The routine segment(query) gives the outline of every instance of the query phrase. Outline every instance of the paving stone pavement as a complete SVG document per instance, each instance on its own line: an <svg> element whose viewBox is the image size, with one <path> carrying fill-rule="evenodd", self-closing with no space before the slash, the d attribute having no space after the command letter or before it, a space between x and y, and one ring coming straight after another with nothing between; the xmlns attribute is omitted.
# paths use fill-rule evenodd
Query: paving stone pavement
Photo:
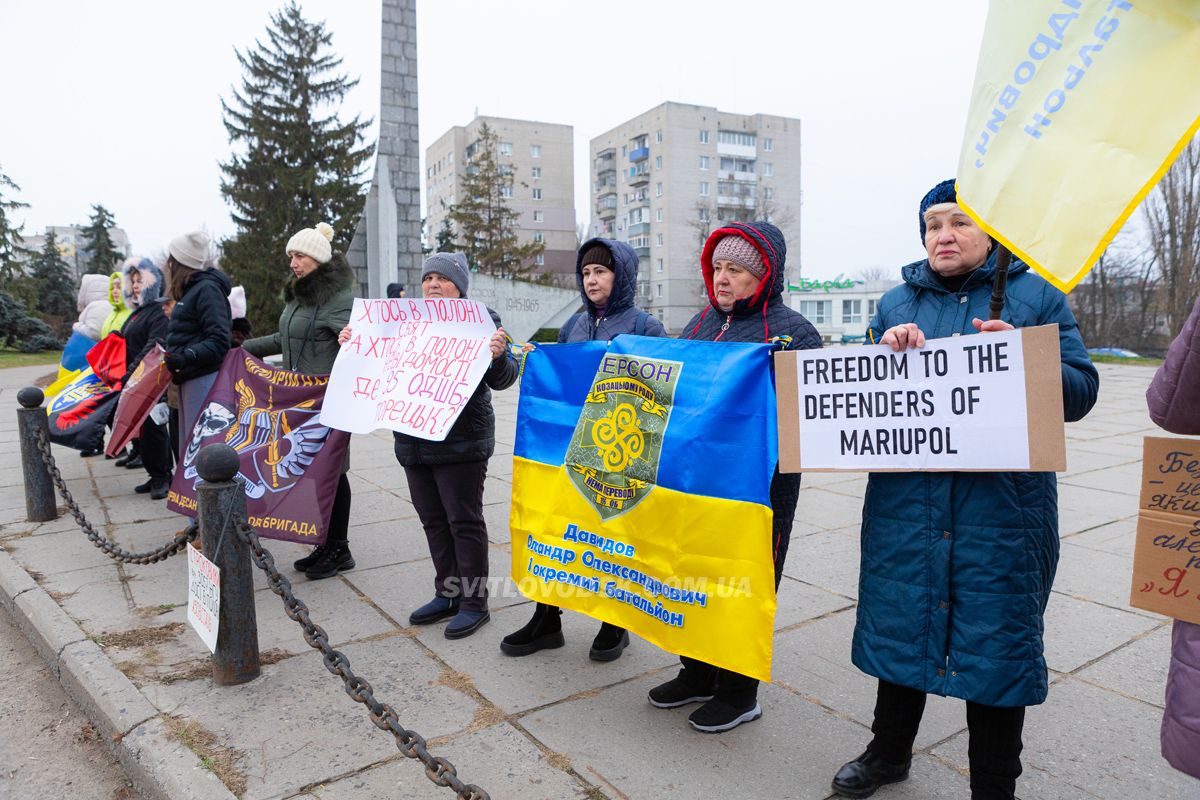
<svg viewBox="0 0 1200 800"><path fill-rule="evenodd" d="M409 628L407 613L432 593L432 574L424 539L387 433L353 437L351 542L359 567L334 579L310 584L289 567L304 549L284 542L268 545L319 623L406 724L428 738L432 753L451 759L464 780L477 783L497 798L831 798L829 780L840 764L859 753L869 738L874 684L848 660L857 596L858 534L864 475L806 475L779 600L773 685L762 687L763 720L720 736L697 734L686 726L687 709L663 712L646 704L646 689L674 674L675 658L638 639L614 664L595 664L586 657L595 622L573 613L563 616L567 647L523 659L506 658L497 648L500 637L522 625L533 607L508 582L507 526L517 391L497 392L498 444L484 495L492 552L493 621L471 639L448 642L439 626ZM215 688L205 673L207 650L185 624L186 565L181 558L150 566L115 565L88 543L69 517L42 524L25 523L16 443L15 392L45 369L0 371L0 444L12 455L0 468L0 544L104 652L162 717L187 720L233 750L247 799L450 798L426 779L421 764L405 759L325 670L259 574L255 583L261 647L270 657L261 677L243 687ZM1127 606L1142 436L1157 432L1145 413L1143 396L1152 368L1102 365L1100 402L1085 421L1067 426L1069 470L1059 477L1063 549L1045 635L1053 685L1047 704L1029 710L1019 795L1027 800L1200 798L1200 783L1170 769L1158 755L1158 730L1169 645L1168 620ZM144 476L56 447L59 464L90 520L125 547L150 547L168 539L182 524L162 506L131 491ZM876 794L884 800L968 797L965 716L962 702L932 697L918 741L911 779Z"/></svg>

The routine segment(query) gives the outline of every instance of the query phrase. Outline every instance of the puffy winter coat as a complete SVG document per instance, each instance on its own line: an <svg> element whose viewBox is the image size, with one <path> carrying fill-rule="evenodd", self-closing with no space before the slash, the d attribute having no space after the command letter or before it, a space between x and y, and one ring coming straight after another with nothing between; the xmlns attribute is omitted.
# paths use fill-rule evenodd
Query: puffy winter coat
<svg viewBox="0 0 1200 800"><path fill-rule="evenodd" d="M594 340L610 340L620 334L638 333L642 335L657 337L665 336L665 330L660 320L636 306L636 289L638 269L637 255L627 243L595 237L584 243L578 251L576 269L577 283L585 310L573 315L559 330L558 343ZM595 244L603 245L611 252L614 263L614 281L610 296L602 316L587 296L583 286L582 263L583 255Z"/></svg>
<svg viewBox="0 0 1200 800"><path fill-rule="evenodd" d="M1162 756L1175 768L1200 779L1200 625L1177 620L1172 630L1172 652L1165 694L1165 709L1161 729ZM1167 431L1188 435L1200 435L1200 302L1198 300L1181 332L1171 344L1164 362L1155 375L1147 391L1147 403L1152 420Z"/></svg>
<svg viewBox="0 0 1200 800"><path fill-rule="evenodd" d="M810 349L822 347L822 340L814 326L801 314L786 306L782 297L785 283L786 243L778 228L768 223L757 222L748 224L734 223L714 231L707 240L701 255L702 273L710 304L684 327L681 338L699 340L738 342L767 342L778 338L784 349ZM723 312L717 304L713 281L712 255L719 241L727 235L741 236L755 245L767 268L754 295L749 298L736 301L731 312ZM794 519L802 477L797 473L782 474L776 466L770 489L770 500L773 512L773 551L776 563L776 584L779 582Z"/></svg>
<svg viewBox="0 0 1200 800"><path fill-rule="evenodd" d="M110 312L103 323L100 334L100 339L113 332L121 332L126 321L132 312L132 308L126 301L128 297L128 288L125 283L123 273L115 272L109 276L108 293L106 297L110 305ZM118 296L114 301L113 297L114 293Z"/></svg>
<svg viewBox="0 0 1200 800"><path fill-rule="evenodd" d="M163 287L163 274L149 259L145 259L135 268L141 273L142 287L134 308L124 326L123 332L126 348L126 375L123 383L127 381L146 354L152 350L156 343L162 343L166 339L169 323L163 309L160 295Z"/></svg>
<svg viewBox="0 0 1200 800"><path fill-rule="evenodd" d="M231 313L227 298L232 285L227 275L217 269L196 270L185 284L182 296L176 304L171 314L165 349L169 355L176 355L182 359L182 366L173 373L173 383L179 384L217 371L230 347Z"/></svg>
<svg viewBox="0 0 1200 800"><path fill-rule="evenodd" d="M302 279L290 278L284 288L286 304L280 316L278 330L271 334L246 341L242 346L251 354L260 357L283 354L283 368L308 374L326 374L330 372L339 349L337 338L342 328L349 324L354 297L354 275L344 259L340 258L320 266Z"/></svg>
<svg viewBox="0 0 1200 800"><path fill-rule="evenodd" d="M433 465L487 460L495 451L495 417L491 402L491 389L502 390L512 385L519 376L519 364L507 348L499 358L494 359L484 374L483 378L444 440L440 442L427 440L394 432L394 452L401 466ZM501 319L495 311L489 308L489 312L496 326L501 327Z"/></svg>
<svg viewBox="0 0 1200 800"><path fill-rule="evenodd" d="M1047 696L1047 671L1043 651L1043 616L1055 573L1059 551L1056 475L1036 472L952 473L872 473L868 479L862 524L859 599L851 659L862 671L884 680L932 693L998 706L1022 706L1042 703ZM896 324L915 323L928 338L976 334L972 318L987 319L995 253L955 293L945 289L925 260L902 268L903 284L885 293L869 326L875 341ZM1067 421L1079 420L1094 406L1099 382L1063 294L1015 258L1010 268L1003 319L1018 328L1053 323L1059 326L1064 409Z"/></svg>

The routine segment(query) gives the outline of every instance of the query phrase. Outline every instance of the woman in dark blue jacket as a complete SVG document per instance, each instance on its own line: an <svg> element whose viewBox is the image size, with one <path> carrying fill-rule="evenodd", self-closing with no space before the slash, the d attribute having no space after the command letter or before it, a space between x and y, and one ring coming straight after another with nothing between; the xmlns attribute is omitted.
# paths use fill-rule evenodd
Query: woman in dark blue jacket
<svg viewBox="0 0 1200 800"><path fill-rule="evenodd" d="M872 740L863 754L842 767L833 781L834 791L851 798L867 797L881 785L906 779L927 693L966 699L973 800L1012 798L1021 767L1019 758L1025 706L1043 703L1047 694L1047 670L1043 652L1043 616L1057 565L1059 546L1055 474L1044 472L871 473L867 486L862 523L859 602L852 654L854 664L879 680ZM1096 402L1099 381L1064 295L1015 258L1010 268L1002 320L986 321L995 268L996 249L991 239L957 205L953 179L936 185L920 202L919 225L929 258L902 268L903 284L884 294L870 328L872 338L897 350L923 347L926 339L1050 324L1059 326L1063 399L1066 421L1081 420Z"/></svg>
<svg viewBox="0 0 1200 800"><path fill-rule="evenodd" d="M559 330L557 343L610 340L621 333L659 337L666 335L661 321L635 305L638 261L635 251L625 242L595 238L583 243L577 254L577 284L585 308L571 317ZM526 656L541 650L561 647L565 644L561 629L561 608L538 602L533 616L525 626L503 638L500 649L509 656ZM628 631L609 623L604 623L594 639L589 654L591 660L605 662L616 660L629 644Z"/></svg>

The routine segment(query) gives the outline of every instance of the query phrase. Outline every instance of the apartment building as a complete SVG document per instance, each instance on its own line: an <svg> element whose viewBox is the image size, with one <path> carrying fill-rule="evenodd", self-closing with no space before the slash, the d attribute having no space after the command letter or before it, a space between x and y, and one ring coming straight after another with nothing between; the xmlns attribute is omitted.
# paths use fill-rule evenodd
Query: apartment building
<svg viewBox="0 0 1200 800"><path fill-rule="evenodd" d="M590 140L592 199L590 234L627 241L639 255L639 304L661 319L669 332L676 333L706 301L699 270L700 245L711 230L730 220L768 219L780 227L788 241L787 279L794 284L800 276L801 122L797 119L764 114L741 115L723 112L712 107L666 102Z"/></svg>
<svg viewBox="0 0 1200 800"><path fill-rule="evenodd" d="M462 178L484 122L496 134L498 141L498 164L511 170L514 178L508 205L520 215L517 232L519 243L542 242L546 250L537 258L539 271L573 274L575 265L576 233L573 161L573 127L566 125L477 115L468 125L452 127L426 150L426 241L432 246L450 208L462 192Z"/></svg>

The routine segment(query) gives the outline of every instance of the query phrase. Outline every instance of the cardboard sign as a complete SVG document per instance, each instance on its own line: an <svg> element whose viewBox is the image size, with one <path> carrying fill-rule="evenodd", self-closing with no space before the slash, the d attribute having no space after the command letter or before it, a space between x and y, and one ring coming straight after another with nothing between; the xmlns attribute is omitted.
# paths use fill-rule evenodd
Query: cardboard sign
<svg viewBox="0 0 1200 800"><path fill-rule="evenodd" d="M485 305L476 301L463 299L403 299L355 301L351 317L352 338L339 351L332 370L320 422L336 429L353 433L368 433L381 427L432 441L443 441L493 360L488 343L496 327Z"/></svg>
<svg viewBox="0 0 1200 800"><path fill-rule="evenodd" d="M1147 436L1144 440L1143 472L1132 579L1130 605L1200 625L1200 440Z"/></svg>
<svg viewBox="0 0 1200 800"><path fill-rule="evenodd" d="M1057 324L1012 331L929 340L924 348L895 352L885 345L775 353L780 470L784 472L830 471L1063 471L1066 467L1060 356Z"/></svg>
<svg viewBox="0 0 1200 800"><path fill-rule="evenodd" d="M187 549L188 557L188 621L211 652L215 652L219 623L220 593L220 569L205 557L195 543L191 543Z"/></svg>

